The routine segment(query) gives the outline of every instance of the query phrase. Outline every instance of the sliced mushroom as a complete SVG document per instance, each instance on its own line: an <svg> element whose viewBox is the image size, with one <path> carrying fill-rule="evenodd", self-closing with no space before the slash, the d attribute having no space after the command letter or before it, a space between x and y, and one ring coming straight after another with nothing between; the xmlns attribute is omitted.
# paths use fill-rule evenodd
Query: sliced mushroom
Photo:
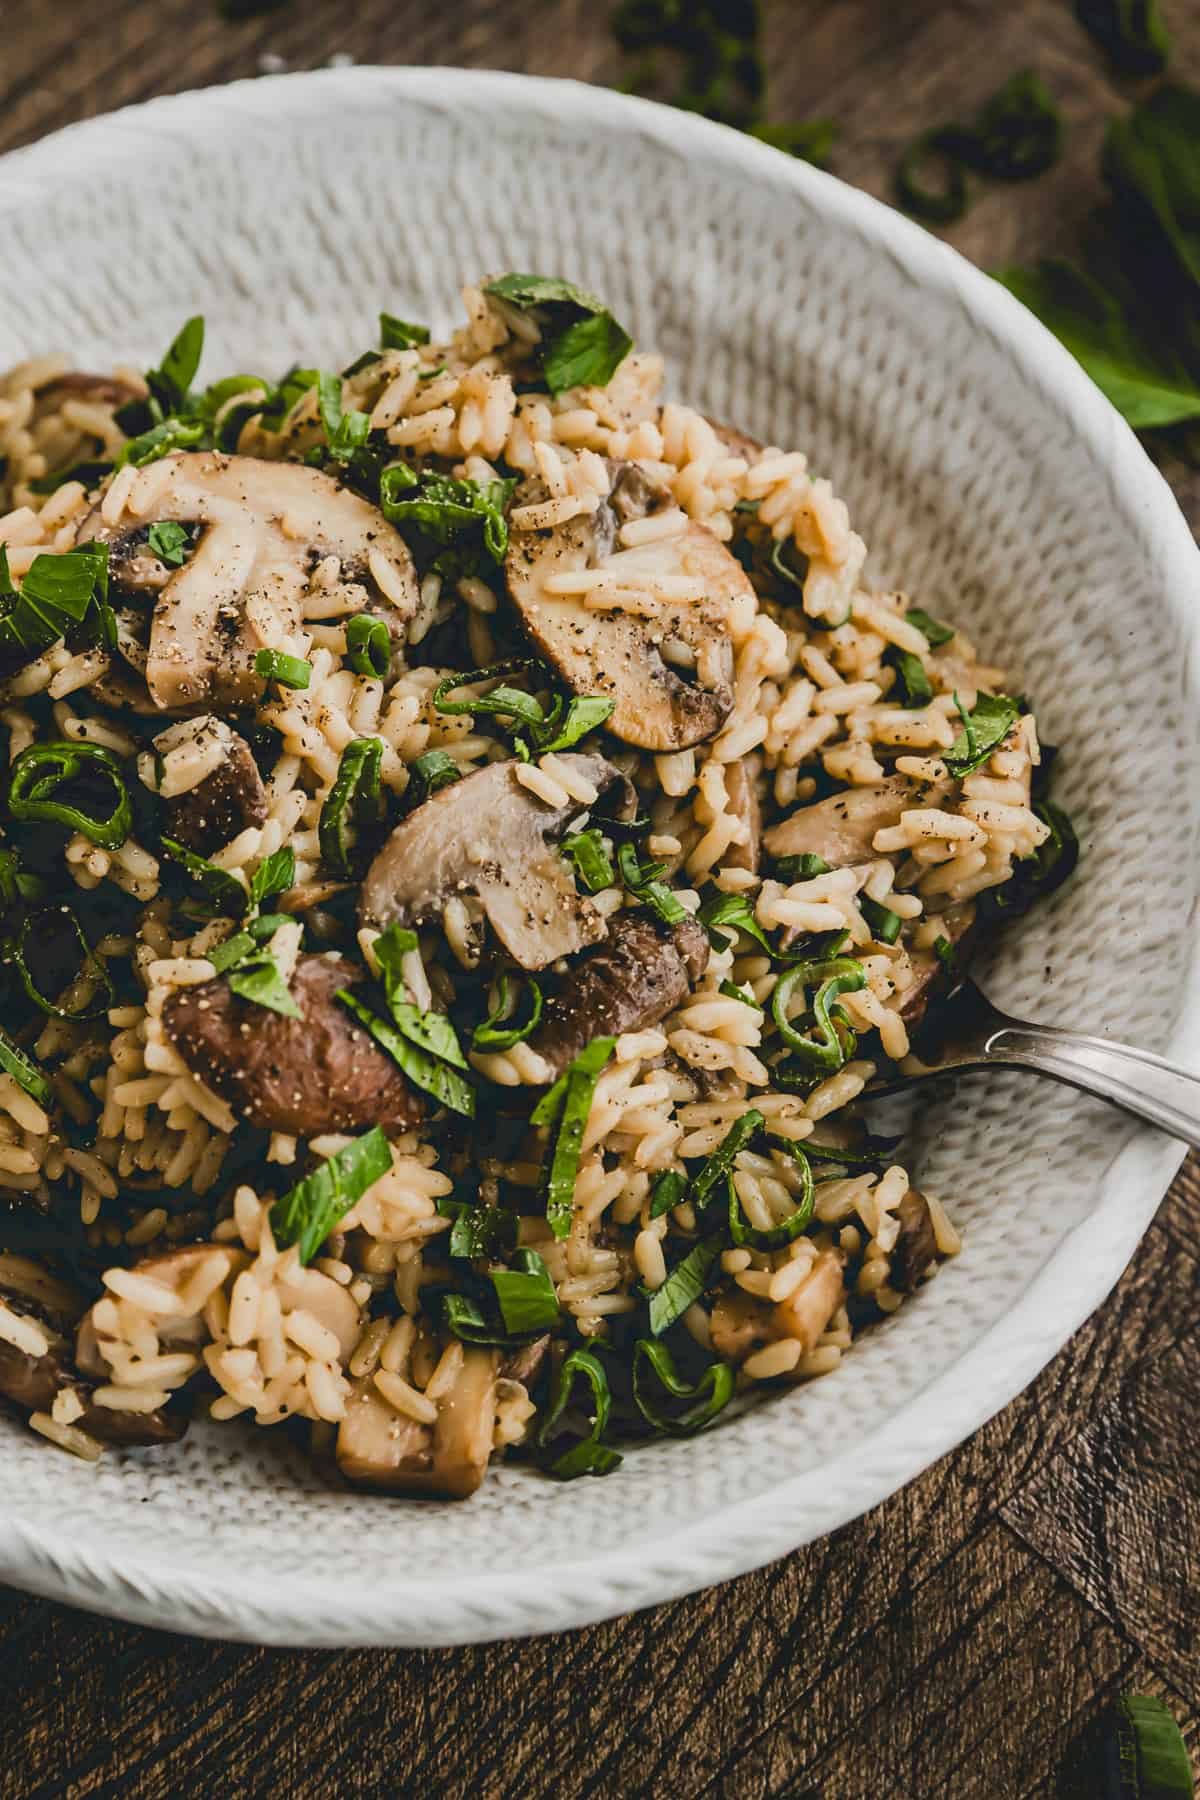
<svg viewBox="0 0 1200 1800"><path fill-rule="evenodd" d="M726 1360L739 1365L757 1348L769 1340L770 1333L767 1315L761 1302L755 1297L736 1287L720 1293L713 1306L710 1323L713 1348Z"/></svg>
<svg viewBox="0 0 1200 1800"><path fill-rule="evenodd" d="M813 1350L833 1315L845 1299L844 1269L845 1255L841 1250L827 1249L819 1252L803 1282L786 1299L773 1306L771 1314L771 1330L776 1337L796 1339L801 1343L803 1355Z"/></svg>
<svg viewBox="0 0 1200 1800"><path fill-rule="evenodd" d="M942 965L935 951L910 952L915 979L903 996L899 1012L911 1034L921 1024L929 1005L934 986L942 972ZM964 974L976 944L976 908L972 901L951 906L937 917L940 932L954 949L957 968Z"/></svg>
<svg viewBox="0 0 1200 1800"><path fill-rule="evenodd" d="M157 789L165 800L165 834L205 856L226 844L247 828L265 824L268 814L267 792L251 749L245 738L210 713L174 724L154 739L154 756L163 773ZM187 762L211 768L195 785L178 787L175 780L186 780ZM172 780L175 769L182 773Z"/></svg>
<svg viewBox="0 0 1200 1800"><path fill-rule="evenodd" d="M382 585L392 615L406 622L416 611L419 594L411 557L402 538L376 508L323 472L303 465L207 452L175 452L150 466L135 483L118 524L107 525L99 507L84 519L77 538L110 543L114 579L119 589L155 600L145 675L151 699L159 709L188 709L206 702L252 704L264 690L253 664L257 650L293 633L301 622L303 598L314 570L330 556L338 558L341 583L354 583L371 595ZM173 520L202 528L182 568L169 571L145 546L145 528L159 520Z"/></svg>
<svg viewBox="0 0 1200 1800"><path fill-rule="evenodd" d="M922 1277L937 1259L938 1251L935 1231L928 1202L919 1190L909 1187L896 1210L900 1225L900 1233L891 1255L887 1284L898 1293L912 1294Z"/></svg>
<svg viewBox="0 0 1200 1800"><path fill-rule="evenodd" d="M36 406L39 414L54 409L68 400L78 400L94 404L118 407L138 398L138 390L129 382L117 376L80 371L68 371L52 379L36 391Z"/></svg>
<svg viewBox="0 0 1200 1800"><path fill-rule="evenodd" d="M708 422L713 428L718 438L731 455L743 458L751 464L757 461L764 449L764 445L755 438L735 427L721 423L710 418Z"/></svg>
<svg viewBox="0 0 1200 1800"><path fill-rule="evenodd" d="M725 867L742 869L754 874L758 872L761 845L762 813L753 767L748 758L742 758L724 766L728 812L736 817L746 826L746 842L732 845L723 858Z"/></svg>
<svg viewBox="0 0 1200 1800"><path fill-rule="evenodd" d="M840 791L815 804L802 807L765 833L763 843L769 855L775 858L809 853L817 855L836 868L869 860L874 856L873 841L877 831L897 824L904 810L938 805L949 790L946 783L922 783L897 775L871 786L850 788Z"/></svg>
<svg viewBox="0 0 1200 1800"><path fill-rule="evenodd" d="M731 602L754 593L740 564L706 527L692 522L677 534L613 553L613 512L606 503L593 516L578 518L550 530L512 531L506 563L507 586L529 636L575 693L611 695L615 707L606 727L623 740L642 749L665 752L696 745L716 733L733 707L733 651L726 621ZM694 576L705 584L702 600L657 602L650 615L587 607L584 597L551 593L545 585L550 577L601 567L632 589L661 577Z"/></svg>
<svg viewBox="0 0 1200 1800"><path fill-rule="evenodd" d="M702 927L690 917L664 927L649 913L630 911L610 919L607 940L585 954L569 969L557 993L547 1003L541 1024L528 1042L558 1076L595 1037L642 1030L655 1024L680 1005L707 965L710 947Z"/></svg>
<svg viewBox="0 0 1200 1800"><path fill-rule="evenodd" d="M407 1129L423 1115L423 1103L385 1052L335 997L339 988L352 988L366 978L362 969L338 955L302 955L289 985L302 1017L289 1018L236 996L223 977L174 992L162 1010L163 1029L189 1067L248 1122L261 1128L309 1137L321 1132L361 1130L374 1125Z"/></svg>
<svg viewBox="0 0 1200 1800"><path fill-rule="evenodd" d="M524 969L537 970L606 936L604 919L588 899L577 892L571 868L556 846L571 822L585 810L577 801L562 807L549 807L520 782L515 761L489 765L432 795L397 826L370 866L362 885L359 910L362 925L380 928L393 921L410 927L439 919L451 897L476 896L503 947ZM625 807L633 791L614 767L596 754L566 753L560 760L575 774L591 783L601 797L620 786Z"/></svg>
<svg viewBox="0 0 1200 1800"><path fill-rule="evenodd" d="M528 1390L534 1386L550 1348L551 1339L549 1333L545 1333L504 1356L499 1373L501 1378L521 1383Z"/></svg>
<svg viewBox="0 0 1200 1800"><path fill-rule="evenodd" d="M485 1475L493 1444L499 1359L496 1352L465 1346L463 1366L450 1393L439 1402L437 1422L425 1425L401 1416L382 1398L369 1376L354 1383L345 1419L339 1425L335 1452L339 1469L351 1481L392 1491L436 1494L462 1499L476 1491Z"/></svg>
<svg viewBox="0 0 1200 1800"><path fill-rule="evenodd" d="M203 1242L146 1256L135 1265L137 1272L147 1275L175 1294L182 1294L192 1276L218 1252L224 1260L225 1270L221 1278L224 1282L248 1262L247 1254L237 1246ZM105 1335L96 1328L94 1308L90 1308L80 1321L75 1342L75 1364L87 1375L105 1382L111 1377L110 1365L104 1354ZM208 1341L209 1334L201 1311L176 1313L159 1321L158 1336L163 1347L169 1349L195 1349Z"/></svg>

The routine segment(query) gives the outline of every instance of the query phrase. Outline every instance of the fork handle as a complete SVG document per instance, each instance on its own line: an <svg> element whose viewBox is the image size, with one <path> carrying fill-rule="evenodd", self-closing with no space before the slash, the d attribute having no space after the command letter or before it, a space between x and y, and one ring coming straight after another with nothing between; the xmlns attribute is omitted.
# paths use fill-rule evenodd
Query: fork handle
<svg viewBox="0 0 1200 1800"><path fill-rule="evenodd" d="M1010 1021L989 1036L984 1052L987 1062L1027 1066L1109 1102L1200 1149L1200 1078L1150 1052L1056 1027L1031 1025Z"/></svg>

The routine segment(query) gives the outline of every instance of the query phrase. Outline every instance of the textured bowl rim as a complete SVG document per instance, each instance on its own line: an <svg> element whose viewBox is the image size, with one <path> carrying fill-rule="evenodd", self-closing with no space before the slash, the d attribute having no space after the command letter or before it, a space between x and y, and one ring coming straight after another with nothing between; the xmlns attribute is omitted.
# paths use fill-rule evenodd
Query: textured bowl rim
<svg viewBox="0 0 1200 1800"><path fill-rule="evenodd" d="M1034 1378L1112 1289L1143 1234L1184 1154L1180 1144L1149 1128L1137 1128L1106 1170L1105 1190L1085 1224L1066 1236L1020 1299L964 1354L904 1403L896 1415L823 1466L674 1528L669 1538L549 1564L535 1593L526 1574L505 1571L350 1587L336 1568L318 1568L280 1592L267 1570L232 1569L224 1587L149 1542L135 1556L106 1549L101 1531L84 1542L10 1514L0 1514L0 1579L44 1596L159 1628L278 1645L448 1645L571 1628L668 1600L750 1571L847 1523L886 1499L983 1425ZM1167 484L1124 422L1065 350L1010 294L942 242L869 195L751 139L687 113L572 81L464 69L352 67L251 80L154 100L71 126L1 159L5 191L0 213L51 193L76 173L81 149L91 169L113 173L152 154L156 139L203 139L245 120L292 116L353 99L366 87L405 100L570 119L572 129L616 128L674 152L792 187L808 206L848 226L908 277L956 305L1059 410L1096 459L1122 487L1161 595L1186 645L1184 685L1195 694L1200 653L1200 614L1189 601L1200 588L1200 553ZM1181 983L1182 1005L1166 1053L1200 1069L1200 946L1193 945Z"/></svg>

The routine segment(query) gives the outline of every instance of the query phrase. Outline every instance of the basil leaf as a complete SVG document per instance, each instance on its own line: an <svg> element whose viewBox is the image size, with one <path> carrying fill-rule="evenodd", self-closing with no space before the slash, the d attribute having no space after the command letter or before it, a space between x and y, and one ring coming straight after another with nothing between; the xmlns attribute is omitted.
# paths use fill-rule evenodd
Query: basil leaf
<svg viewBox="0 0 1200 1800"><path fill-rule="evenodd" d="M63 554L43 553L34 558L18 592L12 580L5 546L0 545L0 649L14 659L29 660L74 631L85 629L94 610L105 606L108 576L108 546L90 546Z"/></svg>
<svg viewBox="0 0 1200 1800"><path fill-rule="evenodd" d="M128 441L120 448L113 467L119 469L129 465L141 468L176 450L191 449L203 445L208 438L208 428L202 420L171 417L161 421Z"/></svg>
<svg viewBox="0 0 1200 1800"><path fill-rule="evenodd" d="M208 952L208 959L218 974L223 973L237 966L256 951L256 940L250 932L242 930L233 933Z"/></svg>
<svg viewBox="0 0 1200 1800"><path fill-rule="evenodd" d="M346 628L346 649L351 668L359 675L382 680L388 675L391 659L391 640L388 628L382 619L358 613L349 622Z"/></svg>
<svg viewBox="0 0 1200 1800"><path fill-rule="evenodd" d="M419 1048L438 1058L466 1071L469 1067L452 1023L446 1014L433 1010L423 1011L410 1001L389 997L389 1005L393 1020L402 1035Z"/></svg>
<svg viewBox="0 0 1200 1800"><path fill-rule="evenodd" d="M669 887L658 878L665 870L665 865L656 863L640 865L636 850L631 843L623 843L617 849L618 864L623 882L641 903L648 905L664 924L673 924L688 917L687 911Z"/></svg>
<svg viewBox="0 0 1200 1800"><path fill-rule="evenodd" d="M536 1125L556 1123L558 1128L548 1174L546 1190L546 1217L556 1238L566 1238L572 1222L575 1183L582 1140L598 1076L611 1056L616 1040L610 1036L594 1039L550 1088L531 1114L531 1122Z"/></svg>
<svg viewBox="0 0 1200 1800"><path fill-rule="evenodd" d="M427 343L430 337L429 329L422 325L410 323L386 312L381 312L379 316L380 342L383 349L407 349Z"/></svg>
<svg viewBox="0 0 1200 1800"><path fill-rule="evenodd" d="M621 1455L601 1442L609 1420L611 1398L607 1372L597 1354L592 1350L576 1348L564 1359L538 1434L538 1445L543 1469L553 1477L565 1480L588 1474L602 1476L612 1472L622 1461ZM557 1456L549 1456L547 1450L554 1437L559 1423L571 1400L574 1388L581 1379L591 1390L592 1425L588 1437Z"/></svg>
<svg viewBox="0 0 1200 1800"><path fill-rule="evenodd" d="M229 973L227 979L231 991L245 1000L287 1017L300 1018L302 1014L277 963L268 953L244 960Z"/></svg>
<svg viewBox="0 0 1200 1800"><path fill-rule="evenodd" d="M437 1213L454 1221L447 1240L449 1255L453 1258L470 1260L501 1257L517 1248L520 1221L517 1214L499 1206L473 1205L444 1196L437 1201Z"/></svg>
<svg viewBox="0 0 1200 1800"><path fill-rule="evenodd" d="M1053 892L1067 880L1077 865L1080 853L1079 840L1070 817L1064 810L1048 800L1042 799L1033 802L1033 812L1048 827L1050 835L1031 855L1018 861L1010 878L999 888L988 890L979 897L981 914L989 920L1021 917L1038 900ZM946 967L946 959L938 948L940 938L933 947Z"/></svg>
<svg viewBox="0 0 1200 1800"><path fill-rule="evenodd" d="M408 765L409 785L405 792L405 799L411 811L441 789L462 779L462 770L449 753L439 750L425 752Z"/></svg>
<svg viewBox="0 0 1200 1800"><path fill-rule="evenodd" d="M724 1232L717 1232L697 1242L669 1274L665 1282L649 1296L648 1305L649 1328L653 1337L660 1337L677 1322L693 1303L699 1299L708 1284L714 1267L726 1242Z"/></svg>
<svg viewBox="0 0 1200 1800"><path fill-rule="evenodd" d="M1159 74L1166 66L1169 50L1169 38L1155 0L1075 0L1075 14L1080 23L1105 50L1113 64L1123 72L1135 75Z"/></svg>
<svg viewBox="0 0 1200 1800"><path fill-rule="evenodd" d="M644 1419L656 1432L676 1436L693 1436L711 1424L732 1397L735 1386L734 1370L729 1364L719 1360L709 1363L697 1380L690 1384L680 1376L668 1345L654 1339L639 1339L634 1348L632 1379L633 1398ZM690 1402L682 1412L665 1410L658 1397L658 1392L675 1401Z"/></svg>
<svg viewBox="0 0 1200 1800"><path fill-rule="evenodd" d="M746 992L734 982L724 978L719 984L719 992L727 997L735 999L755 1010L763 1012L762 1005L751 995Z"/></svg>
<svg viewBox="0 0 1200 1800"><path fill-rule="evenodd" d="M453 701L446 697L459 689L510 673L524 673L541 667L536 661L526 658L510 658L488 666L447 677L437 684L431 697L435 709L453 715L499 714L508 717L517 718L530 725L542 724L545 716L541 703L529 694L502 684L494 687L486 694L468 699Z"/></svg>
<svg viewBox="0 0 1200 1800"><path fill-rule="evenodd" d="M932 649L938 647L952 639L955 634L955 629L938 621L922 609L910 607L905 616L906 620L917 628L926 638Z"/></svg>
<svg viewBox="0 0 1200 1800"><path fill-rule="evenodd" d="M9 815L16 820L50 822L80 833L94 843L108 849L118 849L129 836L132 823L132 803L119 758L105 747L87 742L53 741L32 744L19 754L11 766L6 799Z"/></svg>
<svg viewBox="0 0 1200 1800"><path fill-rule="evenodd" d="M904 706L911 709L918 709L929 705L933 697L933 689L921 658L914 653L893 648L885 659L896 669L900 694Z"/></svg>
<svg viewBox="0 0 1200 1800"><path fill-rule="evenodd" d="M177 521L168 519L155 522L149 528L147 535L148 548L167 567L180 567L185 560L189 544L188 531Z"/></svg>
<svg viewBox="0 0 1200 1800"><path fill-rule="evenodd" d="M372 947L374 956L379 964L389 1006L408 1000L408 992L403 967L404 956L419 949L419 938L416 932L393 920L376 939Z"/></svg>
<svg viewBox="0 0 1200 1800"><path fill-rule="evenodd" d="M687 1178L681 1171L665 1170L656 1176L652 1185L649 1218L655 1219L668 1213L684 1201L687 1185Z"/></svg>
<svg viewBox="0 0 1200 1800"><path fill-rule="evenodd" d="M160 848L195 879L205 901L216 914L239 918L246 911L249 901L247 888L239 877L217 865L171 838L165 836L160 839Z"/></svg>
<svg viewBox="0 0 1200 1800"><path fill-rule="evenodd" d="M339 989L336 996L354 1015L398 1065L409 1081L432 1095L439 1103L467 1117L473 1117L475 1110L475 1091L469 1082L447 1063L406 1038L399 1029L373 1013L348 991Z"/></svg>
<svg viewBox="0 0 1200 1800"><path fill-rule="evenodd" d="M466 574L485 560L497 565L503 562L509 540L504 510L515 488L515 478L480 483L457 479L427 469L418 476L404 464L395 464L382 471L379 506L391 524L415 526L423 543L422 558L444 573ZM435 556L429 559L430 546L454 547L460 560L452 565Z"/></svg>
<svg viewBox="0 0 1200 1800"><path fill-rule="evenodd" d="M499 1052L527 1039L537 1027L543 1012L543 998L540 986L532 977L526 977L524 984L530 992L530 1010L525 1022L515 1022L517 1002L516 984L511 976L506 973L500 977L498 998L495 1007L473 1032L472 1049L477 1052Z"/></svg>
<svg viewBox="0 0 1200 1800"><path fill-rule="evenodd" d="M736 934L741 931L756 942L773 958L776 953L768 937L755 918L752 907L743 895L718 894L702 904L696 916L705 929L711 945L720 951L736 944Z"/></svg>
<svg viewBox="0 0 1200 1800"><path fill-rule="evenodd" d="M342 752L336 779L322 807L318 827L318 835L322 859L334 873L344 879L350 879L354 872L354 859L350 836L351 827L361 832L382 823L385 815L385 804L380 775L384 741L376 736L353 739Z"/></svg>
<svg viewBox="0 0 1200 1800"><path fill-rule="evenodd" d="M775 872L778 879L787 884L812 880L823 874L831 872L831 865L818 855L810 852L779 858L775 865Z"/></svg>
<svg viewBox="0 0 1200 1800"><path fill-rule="evenodd" d="M756 1109L750 1108L735 1121L720 1144L707 1158L700 1172L692 1181L689 1196L694 1206L703 1209L716 1188L731 1172L736 1155L747 1147L765 1126L765 1117Z"/></svg>
<svg viewBox="0 0 1200 1800"><path fill-rule="evenodd" d="M1133 429L1143 430L1200 418L1200 387L1164 345L1149 343L1117 300L1090 277L1063 260L1045 260L1032 269L1008 268L995 277L1055 334Z"/></svg>
<svg viewBox="0 0 1200 1800"><path fill-rule="evenodd" d="M320 417L325 430L329 454L334 461L347 462L366 444L370 430L369 414L356 410L344 411L342 397L342 379L340 375L322 371L317 378Z"/></svg>
<svg viewBox="0 0 1200 1800"><path fill-rule="evenodd" d="M872 932L874 940L879 943L894 944L900 935L903 921L901 917L881 902L876 901L863 893L859 898L859 909Z"/></svg>
<svg viewBox="0 0 1200 1800"><path fill-rule="evenodd" d="M580 833L570 834L563 838L560 848L573 864L577 875L589 893L595 894L613 885L615 878L612 863L604 847L603 836L598 828L591 827Z"/></svg>
<svg viewBox="0 0 1200 1800"><path fill-rule="evenodd" d="M1118 200L1140 230L1146 250L1156 238L1193 288L1200 287L1200 184L1196 172L1196 145L1200 137L1200 93L1177 84L1163 83L1127 117L1110 120L1104 147L1104 174Z"/></svg>
<svg viewBox="0 0 1200 1800"><path fill-rule="evenodd" d="M1019 716L1018 704L1009 697L980 694L972 711L968 715L959 704L963 727L950 748L943 753L943 760L952 776L961 779L983 764L1003 742Z"/></svg>
<svg viewBox="0 0 1200 1800"><path fill-rule="evenodd" d="M49 1083L36 1062L23 1051L0 1025L0 1069L10 1075L27 1094L44 1107L50 1105L52 1098L52 1091Z"/></svg>
<svg viewBox="0 0 1200 1800"><path fill-rule="evenodd" d="M256 674L267 682L274 680L281 686L294 690L306 690L310 684L312 671L311 666L306 660L273 649L260 649L256 654L254 664Z"/></svg>
<svg viewBox="0 0 1200 1800"><path fill-rule="evenodd" d="M332 1231L373 1183L391 1170L392 1149L381 1128L375 1127L333 1155L274 1204L270 1216L275 1241L282 1245L299 1244L301 1263L310 1263Z"/></svg>
<svg viewBox="0 0 1200 1800"><path fill-rule="evenodd" d="M166 413L186 410L190 399L190 386L196 375L202 355L205 333L204 316L196 315L187 320L169 347L158 368L147 372L146 378L152 394Z"/></svg>
<svg viewBox="0 0 1200 1800"><path fill-rule="evenodd" d="M537 755L569 749L588 733L602 725L611 715L616 701L604 696L587 695L570 698L560 725L551 730L554 721L548 721L540 731L535 724L529 735Z"/></svg>
<svg viewBox="0 0 1200 1800"><path fill-rule="evenodd" d="M536 1251L518 1248L513 1255L514 1267L490 1270L490 1279L494 1288L506 1331L514 1336L541 1332L556 1325L559 1314L559 1305L554 1285L542 1258Z"/></svg>
<svg viewBox="0 0 1200 1800"><path fill-rule="evenodd" d="M295 881L295 854L290 846L285 846L267 856L251 876L249 884L249 901L252 908L257 909L264 900L291 888Z"/></svg>
<svg viewBox="0 0 1200 1800"><path fill-rule="evenodd" d="M535 354L550 393L555 396L573 386L605 386L634 345L632 339L597 297L560 278L512 273L486 285L485 292L524 312L532 314L541 328L541 338Z"/></svg>
<svg viewBox="0 0 1200 1800"><path fill-rule="evenodd" d="M780 978L771 994L771 1012L780 1036L808 1074L830 1075L843 1067L853 1053L857 1040L842 1009L833 1005L839 993L863 990L867 978L860 962L851 958L834 957L825 960L805 962L792 966ZM797 1030L787 1014L787 1005L796 986L809 987L819 983L812 1005L814 1022L819 1035L815 1040Z"/></svg>

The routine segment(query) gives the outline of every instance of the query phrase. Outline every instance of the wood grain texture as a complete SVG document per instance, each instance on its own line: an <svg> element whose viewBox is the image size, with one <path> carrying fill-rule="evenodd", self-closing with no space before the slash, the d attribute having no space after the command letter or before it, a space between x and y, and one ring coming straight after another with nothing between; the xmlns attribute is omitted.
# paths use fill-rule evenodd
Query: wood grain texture
<svg viewBox="0 0 1200 1800"><path fill-rule="evenodd" d="M1105 1700L1130 1687L1166 1696L1199 1754L1195 1421L1200 1381L1200 1159L1191 1158L1112 1298L1023 1396L920 1481L832 1539L707 1594L567 1636L453 1651L288 1653L173 1639L0 1590L0 1797L119 1794L132 1800L277 1796L711 1796L726 1800L1026 1800L1054 1794L1092 1800L1063 1764L1079 1728ZM827 112L840 122L836 172L885 199L898 150L921 128L969 113L1009 72L1034 63L1060 99L1069 128L1065 158L1046 178L1019 189L980 182L975 205L947 237L986 268L1064 247L1102 196L1096 166L1103 117L1137 90L1115 83L1063 0L777 0L766 7L771 117L780 120ZM255 75L264 64L304 69L329 59L494 66L615 83L623 74L602 3L469 0L438 10L411 0L308 0L230 24L208 0L0 0L0 150L77 119L162 92ZM1192 0L1164 0L1180 74L1200 81L1200 16ZM1175 465L1166 469L1193 524L1200 524L1200 476Z"/></svg>

